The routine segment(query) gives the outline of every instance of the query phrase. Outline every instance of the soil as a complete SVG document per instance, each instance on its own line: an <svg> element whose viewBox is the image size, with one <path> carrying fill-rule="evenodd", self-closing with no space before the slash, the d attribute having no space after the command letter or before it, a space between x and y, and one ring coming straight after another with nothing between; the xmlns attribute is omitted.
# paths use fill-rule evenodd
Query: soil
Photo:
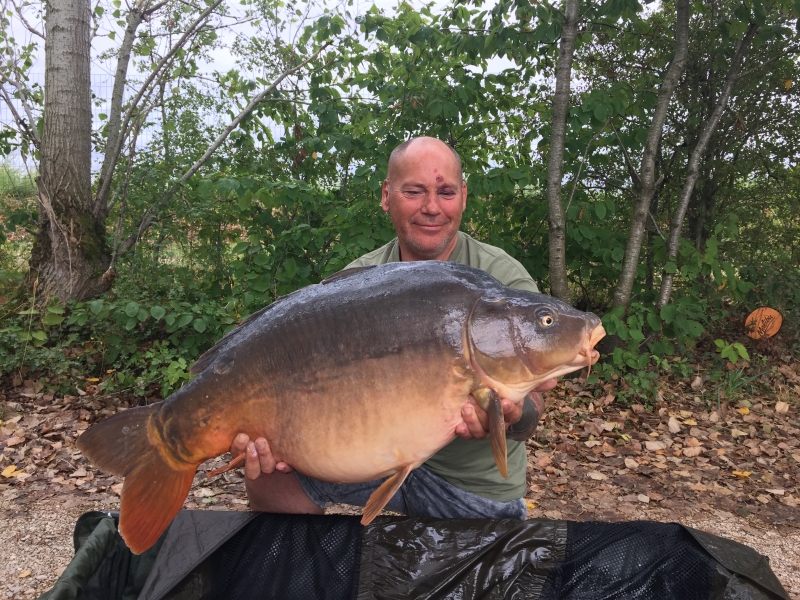
<svg viewBox="0 0 800 600"><path fill-rule="evenodd" d="M620 403L616 384L587 386L583 379L567 380L547 396L548 410L529 446L528 485L529 518L614 521L643 519L678 522L747 544L766 556L791 598L800 600L800 437L800 363L786 358L762 378L761 392L725 398L700 376L666 384L652 407ZM131 406L134 400L98 394L97 386L90 383L83 395L59 397L38 381L17 379L8 382L0 399L0 584L0 599L34 598L51 587L73 555L72 532L76 519L87 510L118 510L121 479L97 471L74 446L75 439L94 422ZM226 464L231 456L226 455L202 464L185 505L186 509L249 510L241 469L206 479L205 472ZM329 508L329 512L358 513L360 509L340 505Z"/></svg>

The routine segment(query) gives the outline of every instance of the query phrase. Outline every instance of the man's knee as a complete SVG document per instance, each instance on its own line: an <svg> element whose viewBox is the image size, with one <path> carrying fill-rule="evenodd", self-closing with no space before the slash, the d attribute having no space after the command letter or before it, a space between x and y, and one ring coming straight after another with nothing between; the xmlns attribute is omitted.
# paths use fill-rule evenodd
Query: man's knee
<svg viewBox="0 0 800 600"><path fill-rule="evenodd" d="M289 514L324 514L324 509L316 504L306 493L303 489L294 473L282 473L277 471L271 474L263 474L255 480L246 479L246 488L251 510L256 511Z"/></svg>

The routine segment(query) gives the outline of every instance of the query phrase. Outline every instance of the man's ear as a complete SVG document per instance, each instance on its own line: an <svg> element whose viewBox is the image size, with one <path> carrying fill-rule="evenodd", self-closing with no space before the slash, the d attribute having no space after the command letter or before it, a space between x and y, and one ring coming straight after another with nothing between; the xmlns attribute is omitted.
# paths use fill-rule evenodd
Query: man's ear
<svg viewBox="0 0 800 600"><path fill-rule="evenodd" d="M390 184L388 179L383 181L382 188L381 204L382 208L385 212L389 212L389 188Z"/></svg>
<svg viewBox="0 0 800 600"><path fill-rule="evenodd" d="M462 180L462 212L465 211L468 192L467 191L467 185L465 180Z"/></svg>

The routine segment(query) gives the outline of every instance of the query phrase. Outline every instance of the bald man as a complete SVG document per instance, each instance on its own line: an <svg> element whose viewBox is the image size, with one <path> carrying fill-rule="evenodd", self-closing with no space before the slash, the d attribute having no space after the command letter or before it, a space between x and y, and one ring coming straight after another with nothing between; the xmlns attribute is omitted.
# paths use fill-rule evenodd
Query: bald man
<svg viewBox="0 0 800 600"><path fill-rule="evenodd" d="M538 287L521 264L500 249L477 241L459 230L462 214L466 207L467 191L460 158L454 149L436 138L420 137L404 142L392 152L382 190L381 207L390 215L397 237L386 245L359 258L347 267L378 265L390 262L430 260L452 261L482 269L507 286L537 293ZM544 410L544 403L540 393L553 388L557 382L550 379L518 405L503 399L502 403L507 429L509 479L503 479L496 467L488 438L488 416L471 397L462 409L463 422L456 427L457 438L412 472L385 508L413 516L428 516L440 518L526 518L527 510L523 497L526 491L526 455L524 442L532 435ZM235 457L245 451L246 488L252 509L266 512L322 514L327 503L343 503L362 506L383 480L354 484L334 484L313 479L293 470L289 465L275 460L265 439L251 440L241 433L234 441L231 451Z"/></svg>

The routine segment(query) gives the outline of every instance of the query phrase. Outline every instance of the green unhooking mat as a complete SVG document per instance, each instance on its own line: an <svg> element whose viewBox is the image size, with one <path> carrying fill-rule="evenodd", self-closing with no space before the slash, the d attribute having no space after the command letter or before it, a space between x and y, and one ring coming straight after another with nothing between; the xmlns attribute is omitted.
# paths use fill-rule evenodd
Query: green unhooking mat
<svg viewBox="0 0 800 600"><path fill-rule="evenodd" d="M295 515L214 511L182 511L155 546L137 557L130 552L116 531L117 513L92 512L79 517L75 532L75 557L54 587L39 598L49 600L317 600L389 600L434 599L470 600L603 599L756 600L789 599L766 559L749 546L676 524L641 521L622 523L572 522L537 519L527 521L475 519L380 518L363 528L358 517Z"/></svg>

